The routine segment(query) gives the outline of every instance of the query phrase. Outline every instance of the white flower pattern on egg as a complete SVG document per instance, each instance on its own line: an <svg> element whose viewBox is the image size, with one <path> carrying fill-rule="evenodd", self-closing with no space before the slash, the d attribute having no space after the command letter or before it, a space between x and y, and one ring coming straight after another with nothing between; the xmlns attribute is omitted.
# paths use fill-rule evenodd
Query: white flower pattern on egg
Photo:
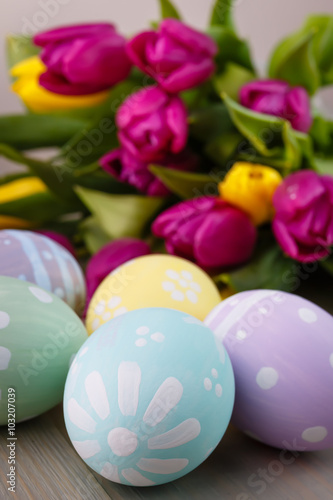
<svg viewBox="0 0 333 500"><path fill-rule="evenodd" d="M113 481L122 483L126 482L133 485L149 486L156 483L145 476L145 472L152 474L173 474L181 471L186 468L189 462L188 458L142 458L140 450L161 450L177 448L194 440L201 432L200 422L194 418L188 418L166 432L158 433L150 437L141 431L146 427L158 429L160 423L164 430L163 422L169 413L173 411L181 400L183 395L183 385L176 377L168 377L159 386L136 427L132 428L122 427L111 427L106 438L111 454L108 460L112 460L112 454L116 457L125 457L130 458L130 468L126 460L126 467L122 468L116 460L114 464L110 461L103 462L100 471L102 476ZM104 421L107 429L108 419L112 417L106 388L101 374L95 370L86 376L84 387L88 399L86 408L82 407L75 399L70 398L67 403L67 414L70 421L80 430L85 432L91 438L73 441L73 445L82 458L90 458L98 454L105 444L94 438L98 421L88 413L90 404L99 419ZM142 378L141 368L137 362L123 361L118 368L118 407L123 417L136 417L138 408ZM136 333L140 336L149 334L143 327L139 327Z"/></svg>
<svg viewBox="0 0 333 500"><path fill-rule="evenodd" d="M121 315L127 312L127 307L121 306L122 298L119 296L114 296L107 302L104 300L100 300L94 308L94 312L96 316L92 323L92 327L95 331L99 326L103 324L107 321L111 319Z"/></svg>
<svg viewBox="0 0 333 500"><path fill-rule="evenodd" d="M201 292L201 288L199 284L193 280L193 276L189 271L183 270L179 273L176 270L168 269L165 274L169 280L162 281L162 286L163 290L171 294L171 298L176 301L181 302L186 299L190 301L191 303L196 304L199 300L198 296Z"/></svg>
<svg viewBox="0 0 333 500"><path fill-rule="evenodd" d="M203 384L206 391L209 392L211 391L213 387L213 383L211 379L212 378L206 377L204 380ZM221 384L217 383L215 386L214 390L217 397L221 397L223 392L223 390ZM216 380L218 377L218 372L216 368L212 368L211 373L211 377Z"/></svg>
<svg viewBox="0 0 333 500"><path fill-rule="evenodd" d="M136 335L142 338L138 338L135 342L136 347L142 347L146 346L148 342L146 338L143 337L147 336L150 332L150 329L146 326L142 326L136 329ZM150 335L150 339L154 342L159 343L163 343L165 339L165 337L163 333L159 332L155 332Z"/></svg>

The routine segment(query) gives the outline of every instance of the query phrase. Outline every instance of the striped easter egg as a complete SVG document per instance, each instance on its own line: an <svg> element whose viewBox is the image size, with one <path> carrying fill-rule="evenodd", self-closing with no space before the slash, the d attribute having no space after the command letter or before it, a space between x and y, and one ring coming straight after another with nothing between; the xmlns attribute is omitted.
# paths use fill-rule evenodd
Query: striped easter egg
<svg viewBox="0 0 333 500"><path fill-rule="evenodd" d="M83 273L78 263L67 249L45 236L30 231L18 230L2 230L0 233L0 275L34 283L45 290L53 293L63 300L80 315L84 307L86 292L85 282Z"/></svg>

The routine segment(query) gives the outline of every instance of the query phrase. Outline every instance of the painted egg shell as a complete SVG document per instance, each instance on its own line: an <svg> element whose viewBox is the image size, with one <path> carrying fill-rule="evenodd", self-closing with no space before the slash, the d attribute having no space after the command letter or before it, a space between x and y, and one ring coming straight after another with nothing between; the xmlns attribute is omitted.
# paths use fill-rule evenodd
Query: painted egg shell
<svg viewBox="0 0 333 500"><path fill-rule="evenodd" d="M45 236L28 231L18 230L2 230L0 233L0 275L7 276L34 283L44 289L53 293L61 298L73 309L79 314L83 311L86 294L85 282L83 273L79 265L75 259L67 249Z"/></svg>
<svg viewBox="0 0 333 500"><path fill-rule="evenodd" d="M211 330L194 317L175 310L160 308L149 308L129 312L104 324L87 340L78 353L70 369L65 388L64 409L66 426L75 449L91 468L106 478L125 485L144 486L166 483L185 475L204 461L217 445L224 433L230 420L234 399L234 377L229 357L222 346L218 345Z"/></svg>
<svg viewBox="0 0 333 500"><path fill-rule="evenodd" d="M232 420L234 424L251 436L265 443L279 448L303 451L325 449L333 446L333 317L316 305L298 296L276 291L260 290L240 293L222 302L204 321L214 332L219 342L223 343L230 356L234 368L236 385L236 400Z"/></svg>
<svg viewBox="0 0 333 500"><path fill-rule="evenodd" d="M203 321L207 315L221 300L217 287L207 274L194 264L181 258L168 255L149 255L134 259L119 267L108 276L100 285L93 296L88 309L86 325L89 334L107 321L127 311L149 307L163 307L181 310L198 318Z"/></svg>
<svg viewBox="0 0 333 500"><path fill-rule="evenodd" d="M72 309L56 296L38 287L34 284L7 277L0 277L0 425L7 424L7 396L9 387L15 389L16 403L16 422L31 418L44 412L61 402L66 378L71 360L87 338L87 334L81 321Z"/></svg>

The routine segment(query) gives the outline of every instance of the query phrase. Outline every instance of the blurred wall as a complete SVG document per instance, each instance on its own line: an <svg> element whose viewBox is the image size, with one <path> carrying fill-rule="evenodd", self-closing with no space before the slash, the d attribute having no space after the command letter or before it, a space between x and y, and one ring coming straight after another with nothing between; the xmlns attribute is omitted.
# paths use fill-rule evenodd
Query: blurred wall
<svg viewBox="0 0 333 500"><path fill-rule="evenodd" d="M2 14L0 18L0 113L19 111L21 108L17 98L9 92L4 51L4 37L11 33L30 33L39 31L62 24L76 23L84 21L111 20L115 22L121 31L128 34L147 27L149 20L158 19L158 0L2 0ZM284 35L300 26L305 16L312 12L328 12L333 13L333 0L234 0L236 20L241 34L250 40L256 60L261 64L265 61L275 43ZM188 22L193 25L203 28L207 22L210 10L213 4L213 0L174 0Z"/></svg>

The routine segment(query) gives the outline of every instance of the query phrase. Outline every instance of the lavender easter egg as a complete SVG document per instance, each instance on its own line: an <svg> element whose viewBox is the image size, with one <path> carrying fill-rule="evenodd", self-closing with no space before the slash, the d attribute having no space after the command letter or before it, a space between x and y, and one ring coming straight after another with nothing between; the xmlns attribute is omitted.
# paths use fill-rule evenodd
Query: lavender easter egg
<svg viewBox="0 0 333 500"><path fill-rule="evenodd" d="M34 283L47 291L52 292L64 301L80 315L84 307L86 294L85 282L83 273L78 263L68 250L46 236L29 231L17 230L0 230L0 275L15 278Z"/></svg>
<svg viewBox="0 0 333 500"><path fill-rule="evenodd" d="M224 345L232 362L235 374L236 394L235 405L232 420L236 426L251 436L266 444L285 449L303 451L318 450L333 447L333 317L318 306L298 296L282 292L266 290L258 290L240 293L224 301L213 310L205 320L205 324L213 330L218 341Z"/></svg>

